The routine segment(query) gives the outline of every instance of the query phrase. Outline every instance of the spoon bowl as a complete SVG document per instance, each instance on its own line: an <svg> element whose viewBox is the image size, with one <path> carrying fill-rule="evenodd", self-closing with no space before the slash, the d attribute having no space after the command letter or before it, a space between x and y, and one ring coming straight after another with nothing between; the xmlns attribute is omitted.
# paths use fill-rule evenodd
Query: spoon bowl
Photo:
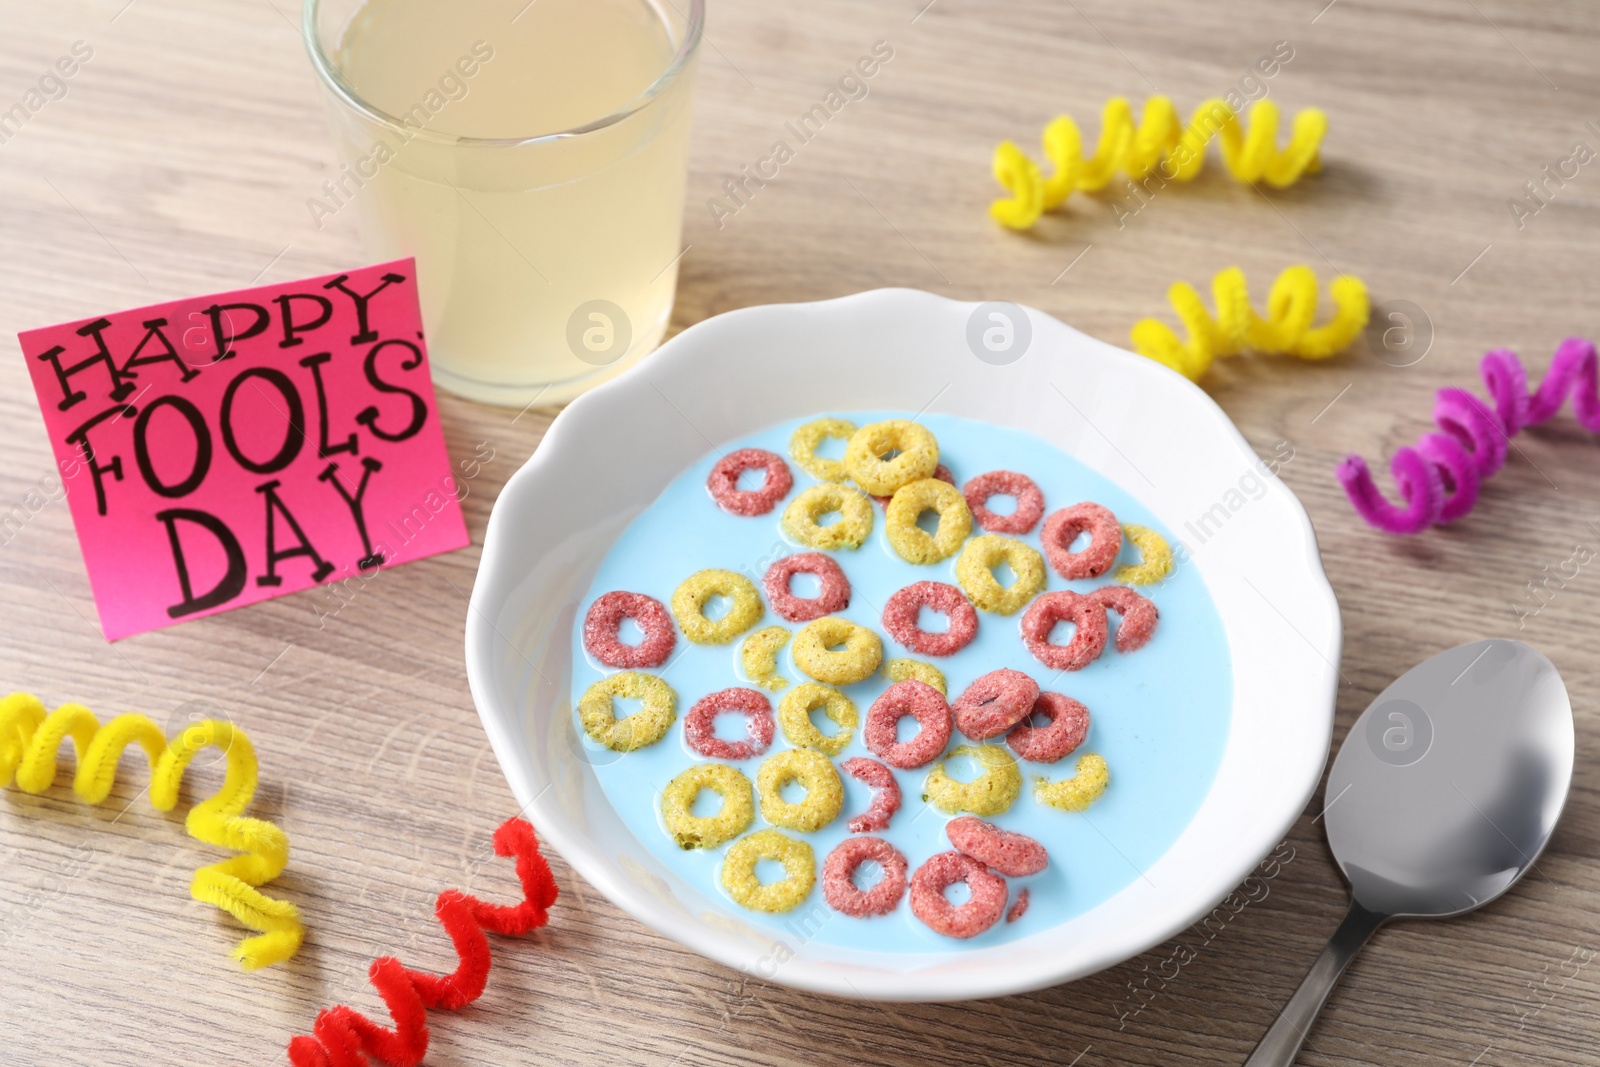
<svg viewBox="0 0 1600 1067"><path fill-rule="evenodd" d="M1389 917L1447 917L1469 911L1501 895L1532 865L1554 829L1569 789L1574 757L1574 732L1569 697L1556 669L1541 653L1519 642L1499 638L1458 646L1428 659L1388 686L1357 721L1333 763L1326 792L1325 825L1330 846L1359 903Z"/></svg>
<svg viewBox="0 0 1600 1067"><path fill-rule="evenodd" d="M1291 1064L1325 999L1351 959L1378 927L1393 918L1443 918L1471 911L1502 895L1532 867L1554 831L1570 788L1575 744L1570 700L1558 672L1546 657L1526 644L1505 638L1464 644L1431 657L1389 685L1354 723L1333 763L1325 793L1324 822L1332 853L1353 889L1351 909L1307 977L1245 1067L1286 1067Z"/></svg>

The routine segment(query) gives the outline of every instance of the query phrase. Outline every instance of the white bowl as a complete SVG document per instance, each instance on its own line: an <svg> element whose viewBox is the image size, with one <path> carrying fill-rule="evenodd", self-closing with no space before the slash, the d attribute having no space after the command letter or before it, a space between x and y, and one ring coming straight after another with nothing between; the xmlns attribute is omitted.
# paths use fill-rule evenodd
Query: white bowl
<svg viewBox="0 0 1600 1067"><path fill-rule="evenodd" d="M824 302L754 307L714 317L686 330L632 370L577 400L558 417L531 459L505 486L490 519L465 633L471 692L499 762L528 819L574 869L632 917L709 958L786 985L848 997L934 1002L1033 990L1086 975L1148 950L1196 922L1250 874L1302 812L1320 777L1330 741L1341 635L1337 603L1323 573L1311 524L1297 499L1264 466L1224 413L1197 386L1157 364L1085 336L1037 310L956 302L916 290L880 290ZM627 828L604 795L574 725L570 695L572 638L578 603L615 538L678 473L718 444L792 417L859 408L930 410L1010 426L1038 435L1124 487L1186 542L1222 620L1232 658L1234 689L1231 729L1215 780L1190 824L1161 858L1111 898L1067 922L990 949L954 944L949 951L912 956L875 954L755 929L730 905L688 886ZM1013 351L1032 333L1021 357L1004 364L975 357L985 330L1003 347L1009 308Z"/></svg>

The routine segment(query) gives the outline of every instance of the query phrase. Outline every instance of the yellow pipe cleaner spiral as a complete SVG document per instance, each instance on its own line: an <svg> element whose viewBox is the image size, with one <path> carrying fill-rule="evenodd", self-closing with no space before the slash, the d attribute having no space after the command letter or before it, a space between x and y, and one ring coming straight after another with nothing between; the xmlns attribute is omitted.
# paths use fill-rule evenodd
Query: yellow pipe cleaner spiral
<svg viewBox="0 0 1600 1067"><path fill-rule="evenodd" d="M243 730L225 721L207 720L190 725L168 742L159 726L142 714L121 714L102 727L91 711L79 704L66 704L48 713L41 702L30 694L12 693L0 700L0 788L13 783L29 794L39 794L51 787L57 775L57 752L65 739L72 739L77 761L73 790L88 803L99 804L108 799L121 755L133 743L143 749L151 768L150 798L157 811L174 810L184 772L197 753L212 745L226 753L226 777L217 795L190 808L185 830L196 840L242 853L196 871L189 888L194 899L218 907L260 935L243 940L231 954L247 971L287 960L298 951L305 934L295 905L268 897L255 888L274 880L288 864L289 840L284 831L268 821L244 816L258 784L258 767L253 747Z"/></svg>
<svg viewBox="0 0 1600 1067"><path fill-rule="evenodd" d="M1043 130L1043 151L1056 170L1049 179L1013 141L998 145L993 158L994 177L1012 196L992 202L990 215L1007 228L1026 230L1035 224L1043 212L1060 206L1073 191L1100 191L1120 172L1136 183L1155 173L1158 180L1188 182L1202 171L1207 143L1218 136L1225 165L1236 180L1251 184L1262 181L1280 189L1294 184L1302 175L1320 171L1319 147L1327 128L1327 115L1319 109L1304 109L1295 116L1290 141L1281 151L1277 145L1279 114L1276 104L1264 98L1251 108L1248 129L1226 101L1214 98L1200 104L1186 128L1169 98L1155 95L1146 102L1141 120L1136 125L1129 100L1116 96L1105 104L1099 141L1092 158L1083 158L1081 133L1072 118L1061 114Z"/></svg>
<svg viewBox="0 0 1600 1067"><path fill-rule="evenodd" d="M1186 282L1176 282L1169 290L1169 298L1190 338L1184 343L1169 326L1153 318L1139 321L1130 332L1134 350L1197 381L1218 357L1230 356L1247 349L1266 354L1290 355L1309 360L1327 359L1350 345L1364 330L1369 316L1369 297L1365 284L1358 278L1341 275L1328 288L1337 310L1324 326L1313 327L1318 301L1318 282L1315 272L1305 264L1285 268L1271 287L1266 318L1258 316L1251 307L1246 279L1239 267L1228 268L1214 277L1212 290L1218 315L1213 320L1198 292Z"/></svg>

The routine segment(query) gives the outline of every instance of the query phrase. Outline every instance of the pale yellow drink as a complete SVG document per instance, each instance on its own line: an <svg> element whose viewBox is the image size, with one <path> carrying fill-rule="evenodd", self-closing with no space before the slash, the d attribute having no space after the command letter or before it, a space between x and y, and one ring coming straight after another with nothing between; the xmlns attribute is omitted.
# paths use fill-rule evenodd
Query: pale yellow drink
<svg viewBox="0 0 1600 1067"><path fill-rule="evenodd" d="M690 18L639 0L363 0L331 28L331 11L317 12L323 54L345 166L312 215L354 213L374 259L415 255L434 377L447 389L481 400L514 405L562 402L623 369L657 344L668 322L677 275L698 3Z"/></svg>

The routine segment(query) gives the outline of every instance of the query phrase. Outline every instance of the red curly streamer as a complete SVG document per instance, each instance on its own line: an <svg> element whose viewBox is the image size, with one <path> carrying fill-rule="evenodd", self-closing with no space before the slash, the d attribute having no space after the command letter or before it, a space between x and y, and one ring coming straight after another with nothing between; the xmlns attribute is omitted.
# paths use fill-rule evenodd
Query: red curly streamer
<svg viewBox="0 0 1600 1067"><path fill-rule="evenodd" d="M458 1010L477 999L484 991L492 959L485 931L516 936L544 926L559 892L547 862L540 854L534 830L528 822L513 817L497 830L492 841L497 855L514 858L525 899L513 906L491 905L455 889L440 893L434 912L450 936L461 962L455 971L441 976L412 970L393 957L381 957L373 962L368 975L391 1013L394 1025L392 1030L342 1005L322 1011L313 1026L314 1036L294 1036L287 1049L292 1067L369 1067L373 1059L390 1067L416 1067L425 1058L429 1044L426 1009Z"/></svg>

